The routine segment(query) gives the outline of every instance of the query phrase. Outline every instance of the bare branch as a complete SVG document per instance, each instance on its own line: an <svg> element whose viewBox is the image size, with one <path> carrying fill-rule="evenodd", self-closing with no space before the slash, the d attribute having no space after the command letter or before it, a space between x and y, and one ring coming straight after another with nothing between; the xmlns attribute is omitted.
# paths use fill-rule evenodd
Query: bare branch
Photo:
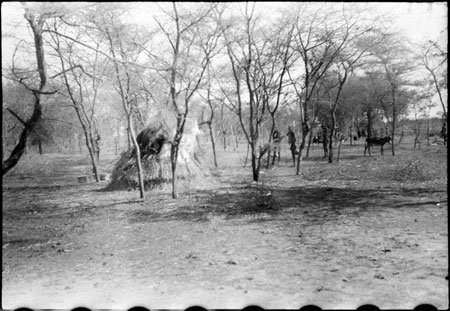
<svg viewBox="0 0 450 311"><path fill-rule="evenodd" d="M17 118L20 122L21 123L25 126L26 126L26 122L19 117L14 111L9 108L6 108L6 110L8 110L13 116Z"/></svg>

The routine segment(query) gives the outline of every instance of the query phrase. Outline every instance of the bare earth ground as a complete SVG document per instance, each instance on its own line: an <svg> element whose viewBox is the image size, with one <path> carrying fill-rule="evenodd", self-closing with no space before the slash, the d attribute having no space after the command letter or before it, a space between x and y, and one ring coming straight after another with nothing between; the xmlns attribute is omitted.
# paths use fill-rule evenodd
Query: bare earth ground
<svg viewBox="0 0 450 311"><path fill-rule="evenodd" d="M388 146L383 157L375 147L371 157L363 157L363 146L343 146L339 163L327 164L322 158L322 150L316 146L310 157L302 162L302 175L296 176L285 151L280 165L263 172L260 185L251 184L250 167L242 168L246 150L242 144L239 150L219 154L219 168L206 180L186 186L177 201L171 198L170 189L147 192L146 201L138 201L138 191L103 192L106 182L78 184L77 177L89 172L88 158L80 155L29 155L3 179L3 251L2 308L30 307L36 309L65 309L77 307L126 309L138 305L150 308L186 308L195 304L208 308L242 308L249 305L258 305L264 308L298 308L312 303L324 309L356 308L364 304L376 304L380 309L402 308L411 309L426 302L440 309L449 308L448 259L447 161L446 146L423 146L419 151L406 146L397 147L396 156L392 156ZM104 162L103 171L111 170L115 156L111 155Z"/></svg>

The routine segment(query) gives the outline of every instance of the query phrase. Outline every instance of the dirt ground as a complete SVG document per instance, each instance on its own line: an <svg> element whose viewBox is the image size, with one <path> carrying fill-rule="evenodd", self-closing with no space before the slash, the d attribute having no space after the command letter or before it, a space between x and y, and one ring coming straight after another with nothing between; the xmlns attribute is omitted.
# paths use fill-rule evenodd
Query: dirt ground
<svg viewBox="0 0 450 311"><path fill-rule="evenodd" d="M213 169L210 148L204 147L211 173L204 181L193 181L182 188L179 199L171 199L170 189L148 191L145 201L138 201L138 191L103 192L106 182L78 184L77 177L89 173L88 158L82 155L27 155L13 171L3 178L3 227L2 308L67 309L83 306L93 309L126 309L136 306L158 309L182 309L195 305L209 309L222 308L240 309L249 305L271 308L291 309L313 304L325 309L356 308L364 304L373 304L382 309L411 309L424 302L440 309L449 308L448 257L447 163L447 146L423 146L419 151L410 144L396 147L396 155L392 156L388 145L382 157L377 147L370 157L364 157L362 144L354 147L343 145L339 162L331 164L322 159L323 151L316 145L310 157L302 162L302 174L297 176L285 150L280 164L262 172L260 185L251 184L251 168L242 166L247 148L242 144L239 150L219 151L219 169ZM103 159L102 171L108 172L118 156L110 155Z"/></svg>

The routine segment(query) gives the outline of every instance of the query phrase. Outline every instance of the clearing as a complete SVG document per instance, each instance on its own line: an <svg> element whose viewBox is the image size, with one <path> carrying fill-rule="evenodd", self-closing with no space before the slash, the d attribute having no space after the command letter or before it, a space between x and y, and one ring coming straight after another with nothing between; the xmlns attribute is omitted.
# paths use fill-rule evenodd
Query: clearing
<svg viewBox="0 0 450 311"><path fill-rule="evenodd" d="M322 149L316 145L309 158L302 161L302 175L296 176L285 147L280 164L263 172L260 185L252 184L250 167L242 168L247 148L242 143L239 150L219 151L219 169L213 169L212 159L207 160L212 176L201 182L193 182L182 189L179 199L171 199L170 189L149 191L144 201L138 201L138 191L103 192L106 182L77 184L77 177L89 172L88 158L82 155L28 154L3 180L3 258L2 301L4 310L27 306L34 309L68 309L82 306L94 309L125 309L135 306L170 309L199 305L208 309L223 308L240 309L251 304L269 308L291 309L313 304L325 309L347 308L354 309L364 304L373 304L382 309L411 309L426 302L440 309L449 308L448 264L447 146L424 146L419 150L407 145L396 146L396 156L392 156L388 144L383 157L375 147L371 156L363 157L363 145L354 146L343 145L339 162L331 164L322 159ZM109 173L117 155L106 155L101 170ZM205 143L205 154L210 158L211 151Z"/></svg>

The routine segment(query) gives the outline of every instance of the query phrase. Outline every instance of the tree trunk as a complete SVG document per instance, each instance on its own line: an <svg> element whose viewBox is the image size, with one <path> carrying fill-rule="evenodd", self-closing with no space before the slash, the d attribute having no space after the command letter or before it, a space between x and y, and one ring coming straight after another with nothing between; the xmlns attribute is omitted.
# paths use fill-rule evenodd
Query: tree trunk
<svg viewBox="0 0 450 311"><path fill-rule="evenodd" d="M392 128L392 139L391 141L392 155L395 156L395 139L396 121L397 116L396 114L395 97L394 100L393 107L394 105L393 111Z"/></svg>
<svg viewBox="0 0 450 311"><path fill-rule="evenodd" d="M256 182L260 181L259 180L259 169L260 165L261 157L258 157L254 146L252 143L251 148L251 153L252 171L253 181Z"/></svg>
<svg viewBox="0 0 450 311"><path fill-rule="evenodd" d="M306 153L305 158L308 158L309 156L310 149L312 142L313 135L312 134L312 130L309 134L307 149Z"/></svg>
<svg viewBox="0 0 450 311"><path fill-rule="evenodd" d="M98 169L97 164L95 160L95 155L94 153L88 145L90 160L91 158L92 170L92 171L94 174L96 182L100 182Z"/></svg>
<svg viewBox="0 0 450 311"><path fill-rule="evenodd" d="M296 176L300 174L300 167L301 163L302 153L304 149L306 141L306 138L309 132L304 126L303 128L302 135L302 139L301 143L299 147L299 152L297 160Z"/></svg>
<svg viewBox="0 0 450 311"><path fill-rule="evenodd" d="M171 147L171 158L172 178L172 197L175 198L179 197L178 196L177 183L176 173L177 171L177 165L178 151L179 147L176 141Z"/></svg>
<svg viewBox="0 0 450 311"><path fill-rule="evenodd" d="M130 130L131 129L127 128L127 137L128 149L131 149L131 142L130 138L131 134L130 135Z"/></svg>
<svg viewBox="0 0 450 311"><path fill-rule="evenodd" d="M331 125L329 143L328 162L331 163L333 163L333 140L335 131L336 119L335 113L336 105L333 110L332 108L331 115Z"/></svg>
<svg viewBox="0 0 450 311"><path fill-rule="evenodd" d="M339 140L338 151L337 162L339 162L340 156L340 152L341 148L342 140Z"/></svg>
<svg viewBox="0 0 450 311"><path fill-rule="evenodd" d="M350 134L349 132L350 140L350 146L353 146L353 121L354 123L353 118L352 116L351 126L350 124L349 130Z"/></svg>
<svg viewBox="0 0 450 311"><path fill-rule="evenodd" d="M421 149L420 146L419 135L416 135L415 138L414 143L414 147L415 149L418 144L419 148L420 149Z"/></svg>
<svg viewBox="0 0 450 311"><path fill-rule="evenodd" d="M404 128L403 123L402 121L401 132L401 133L398 144L400 145L404 136Z"/></svg>
<svg viewBox="0 0 450 311"><path fill-rule="evenodd" d="M43 153L42 143L41 139L38 139L38 146L39 154L42 155Z"/></svg>
<svg viewBox="0 0 450 311"><path fill-rule="evenodd" d="M216 154L215 143L212 127L211 122L208 122L208 124L211 140L212 147L214 160L214 164L216 168L218 167Z"/></svg>
<svg viewBox="0 0 450 311"><path fill-rule="evenodd" d="M175 136L174 141L171 147L171 154L172 176L172 197L177 199L178 195L177 182L177 177L176 173L177 169L177 164L178 156L181 140L183 136L184 124L185 124L186 116L185 114L179 113L177 116L177 124Z"/></svg>
<svg viewBox="0 0 450 311"><path fill-rule="evenodd" d="M275 129L275 121L274 116L271 112L271 119L272 123L271 128L269 134L269 140L268 138L269 147L267 161L266 165L266 169L269 169L270 165L270 159L272 151L271 144L272 140L272 136ZM274 155L274 161L275 159L275 153Z"/></svg>
<svg viewBox="0 0 450 311"><path fill-rule="evenodd" d="M11 169L17 164L23 154L24 154L26 147L27 138L28 134L28 131L25 127L22 132L19 141L7 160L3 162L2 167L2 176L3 176Z"/></svg>
<svg viewBox="0 0 450 311"><path fill-rule="evenodd" d="M223 145L223 149L226 150L227 144L227 139L226 135L227 131L223 129L222 128L222 133Z"/></svg>
<svg viewBox="0 0 450 311"><path fill-rule="evenodd" d="M245 168L248 160L249 150L250 148L250 144L247 144L247 148L246 157L244 162L244 166Z"/></svg>
<svg viewBox="0 0 450 311"><path fill-rule="evenodd" d="M372 136L372 112L370 108L367 112L368 123L367 126L367 138L371 138Z"/></svg>
<svg viewBox="0 0 450 311"><path fill-rule="evenodd" d="M439 97L440 102L442 106L445 120L447 121L447 113L445 104L443 100L443 99L439 85L437 78L433 71L427 67L426 67L428 70L432 75L435 86Z"/></svg>
<svg viewBox="0 0 450 311"><path fill-rule="evenodd" d="M28 133L32 131L41 119L42 115L41 92L44 92L47 82L46 61L45 63L43 40L42 36L43 30L43 26L45 19L42 15L36 23L34 14L26 7L25 10L25 17L30 25L33 32L36 57L40 81L39 91L33 91L33 95L35 96L35 101L32 116L24 124L24 128L20 136L19 141L6 161L2 162L2 177L17 164L24 153L27 146Z"/></svg>
<svg viewBox="0 0 450 311"><path fill-rule="evenodd" d="M133 114L129 113L128 118L128 129L130 133L131 139L135 149L135 157L138 169L139 188L140 192L140 198L143 199L145 198L145 192L143 176L143 172L141 160L141 154L138 142L137 141L133 125L132 115Z"/></svg>

